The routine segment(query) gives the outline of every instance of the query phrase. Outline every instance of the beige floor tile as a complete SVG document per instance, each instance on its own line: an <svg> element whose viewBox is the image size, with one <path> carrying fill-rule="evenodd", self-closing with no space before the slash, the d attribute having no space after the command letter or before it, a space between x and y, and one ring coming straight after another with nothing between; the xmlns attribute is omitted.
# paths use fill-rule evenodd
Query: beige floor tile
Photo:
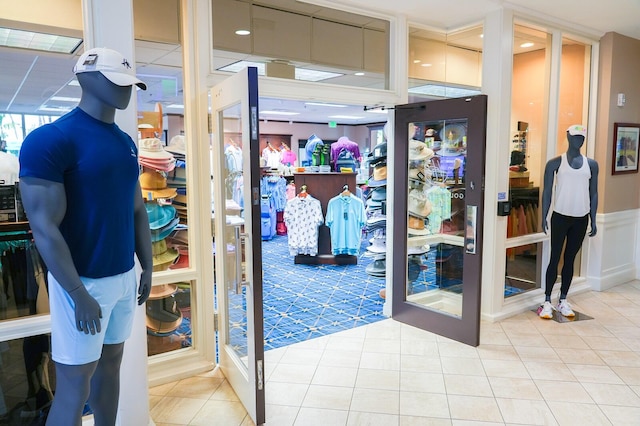
<svg viewBox="0 0 640 426"><path fill-rule="evenodd" d="M425 358L424 356L412 355L404 355L404 353L401 357L401 371L429 372L436 373L442 373L442 366L441 361L439 357L431 358Z"/></svg>
<svg viewBox="0 0 640 426"><path fill-rule="evenodd" d="M555 418L560 425L574 426L591 425L610 425L611 423L597 405L593 404L586 404L570 402L566 402L548 401L547 404L550 408Z"/></svg>
<svg viewBox="0 0 640 426"><path fill-rule="evenodd" d="M499 377L522 378L531 378L523 362L518 360L510 361L512 360L493 360L489 359L487 360L482 360L482 363L486 372L486 376L491 377Z"/></svg>
<svg viewBox="0 0 640 426"><path fill-rule="evenodd" d="M248 415L243 405L239 402L216 401L211 400L206 402L202 408L198 411L192 420L188 425L207 426L240 426Z"/></svg>
<svg viewBox="0 0 640 426"><path fill-rule="evenodd" d="M325 349L331 337L330 335L326 336L322 336L303 341L296 344L296 348L309 349L317 351L321 351Z"/></svg>
<svg viewBox="0 0 640 426"><path fill-rule="evenodd" d="M542 400L543 398L538 389L535 383L532 379L520 379L496 377L488 377L493 393L496 398L514 398L523 399Z"/></svg>
<svg viewBox="0 0 640 426"><path fill-rule="evenodd" d="M623 338L621 339L620 339L630 350L636 352L640 352L640 339L635 339Z"/></svg>
<svg viewBox="0 0 640 426"><path fill-rule="evenodd" d="M400 334L401 340L414 341L436 341L436 334L405 324L401 324Z"/></svg>
<svg viewBox="0 0 640 426"><path fill-rule="evenodd" d="M214 392L210 399L217 400L223 400L236 402L239 401L238 397L231 386L230 386L229 382L225 380Z"/></svg>
<svg viewBox="0 0 640 426"><path fill-rule="evenodd" d="M400 349L399 340L366 338L364 342L363 348L363 352L380 353L385 353L400 354Z"/></svg>
<svg viewBox="0 0 640 426"><path fill-rule="evenodd" d="M450 418L449 406L446 394L406 392L400 392L400 416L407 416L451 419Z"/></svg>
<svg viewBox="0 0 640 426"><path fill-rule="evenodd" d="M445 388L448 395L486 396L493 397L493 393L491 387L487 378L480 376L456 375L444 375Z"/></svg>
<svg viewBox="0 0 640 426"><path fill-rule="evenodd" d="M581 383L580 382L564 382L544 380L534 380L543 398L548 401L572 402L581 403L595 403ZM520 396L514 396L518 398Z"/></svg>
<svg viewBox="0 0 640 426"><path fill-rule="evenodd" d="M266 425L293 426L294 423L300 409L298 406L290 406L278 405L266 404L265 410L266 416Z"/></svg>
<svg viewBox="0 0 640 426"><path fill-rule="evenodd" d="M564 363L569 364L577 364L600 365L604 365L605 363L595 351L591 349L560 349L556 348L555 351L558 356Z"/></svg>
<svg viewBox="0 0 640 426"><path fill-rule="evenodd" d="M632 323L627 320L628 324L623 324L611 325L607 326L608 330L612 332L616 337L621 338L640 338L640 329Z"/></svg>
<svg viewBox="0 0 640 426"><path fill-rule="evenodd" d="M301 407L343 410L349 410L354 389L345 387L310 385L308 390L301 405Z"/></svg>
<svg viewBox="0 0 640 426"><path fill-rule="evenodd" d="M267 382L265 389L265 399L267 404L294 406L300 407L310 385L300 384L296 384L273 382L275 383Z"/></svg>
<svg viewBox="0 0 640 426"><path fill-rule="evenodd" d="M167 396L171 396L187 398L209 399L225 380L217 377L199 377L197 376L181 380L167 392Z"/></svg>
<svg viewBox="0 0 640 426"><path fill-rule="evenodd" d="M636 407L640 407L640 397L631 389L625 385L591 383L590 383L581 383L593 399L597 404L623 406Z"/></svg>
<svg viewBox="0 0 640 426"><path fill-rule="evenodd" d="M548 346L544 347L520 346L514 344L514 348L522 361L547 362L562 362L562 361L555 351Z"/></svg>
<svg viewBox="0 0 640 426"><path fill-rule="evenodd" d="M512 346L508 345L495 345L483 344L477 348L478 355L481 359L508 360L520 360L519 355Z"/></svg>
<svg viewBox="0 0 640 426"><path fill-rule="evenodd" d="M524 363L530 375L534 380L538 379L543 380L570 381L576 381L576 379L566 365L558 363L534 362L526 361Z"/></svg>
<svg viewBox="0 0 640 426"><path fill-rule="evenodd" d="M348 411L328 409L312 408L302 407L293 426L345 426L346 424L349 412Z"/></svg>
<svg viewBox="0 0 640 426"><path fill-rule="evenodd" d="M496 400L505 423L529 425L558 425L551 411L545 402L541 401L520 399L506 399L500 398Z"/></svg>
<svg viewBox="0 0 640 426"><path fill-rule="evenodd" d="M299 383L310 384L317 368L316 365L294 364L279 363L275 367L271 374L269 375L268 380L270 382L280 382Z"/></svg>
<svg viewBox="0 0 640 426"><path fill-rule="evenodd" d="M448 374L477 375L484 376L485 372L482 363L480 359L472 359L450 358L441 359L443 373Z"/></svg>
<svg viewBox="0 0 640 426"><path fill-rule="evenodd" d="M149 408L150 410L154 408L161 400L163 397L164 396L150 395L149 396Z"/></svg>
<svg viewBox="0 0 640 426"><path fill-rule="evenodd" d="M483 332L481 327L480 338L480 345L511 345L511 342L507 336L503 331L489 331Z"/></svg>
<svg viewBox="0 0 640 426"><path fill-rule="evenodd" d="M550 346L544 337L539 333L534 334L512 333L507 333L508 336L511 342L514 346L528 346L542 348L550 348Z"/></svg>
<svg viewBox="0 0 640 426"><path fill-rule="evenodd" d="M361 351L350 351L330 350L326 349L322 354L319 365L324 366L342 367L351 368L356 368L359 366L360 360L362 354Z"/></svg>
<svg viewBox="0 0 640 426"><path fill-rule="evenodd" d="M567 368L571 371L578 381L583 382L610 384L624 384L623 380L608 366L587 365L571 364L567 364Z"/></svg>
<svg viewBox="0 0 640 426"><path fill-rule="evenodd" d="M589 349L589 347L582 337L575 335L545 335L545 338L549 344L552 348L571 349Z"/></svg>
<svg viewBox="0 0 640 426"><path fill-rule="evenodd" d="M323 352L312 349L308 349L298 348L290 346L282 357L280 363L294 364L311 365L317 365L319 362Z"/></svg>
<svg viewBox="0 0 640 426"><path fill-rule="evenodd" d="M612 351L627 351L629 350L628 346L624 344L621 340L615 337L586 336L584 336L583 339L591 349L597 350Z"/></svg>
<svg viewBox="0 0 640 426"><path fill-rule="evenodd" d="M364 344L364 337L356 338L351 338L341 335L337 336L330 336L330 338L326 345L325 350L342 351L348 351L361 352L363 348Z"/></svg>
<svg viewBox="0 0 640 426"><path fill-rule="evenodd" d="M603 326L595 322L591 321L580 321L582 322L573 323L572 326L576 334L585 337L585 336L602 337L613 337L613 334L609 331Z"/></svg>
<svg viewBox="0 0 640 426"><path fill-rule="evenodd" d="M640 368L636 367L614 367L616 366L610 368L623 380L625 384L630 385L640 385Z"/></svg>
<svg viewBox="0 0 640 426"><path fill-rule="evenodd" d="M400 354L395 354L373 353L363 352L360 361L359 368L371 369L390 370L400 370Z"/></svg>
<svg viewBox="0 0 640 426"><path fill-rule="evenodd" d="M363 388L398 391L400 390L400 371L396 370L387 370L365 369L362 368L358 370L355 386L357 388Z"/></svg>
<svg viewBox="0 0 640 426"><path fill-rule="evenodd" d="M496 401L494 398L454 395L447 395L452 419L468 420L490 422L502 422L503 419Z"/></svg>
<svg viewBox="0 0 640 426"><path fill-rule="evenodd" d="M395 340L400 338L403 328L411 327L396 321L389 319L378 322L373 326L369 324L363 328L366 338L389 339ZM424 335L428 332L423 332Z"/></svg>
<svg viewBox="0 0 640 426"><path fill-rule="evenodd" d="M639 397L640 395L640 386L634 385L633 386L629 386L631 390L632 389Z"/></svg>
<svg viewBox="0 0 640 426"><path fill-rule="evenodd" d="M445 393L444 376L440 373L407 372L403 371L400 376L400 390L404 392L417 392L440 393Z"/></svg>
<svg viewBox="0 0 640 426"><path fill-rule="evenodd" d="M476 348L472 346L467 345L457 342L442 342L438 343L439 356L447 358L449 357L466 358L471 358L475 359L479 358L478 352Z"/></svg>
<svg viewBox="0 0 640 426"><path fill-rule="evenodd" d="M405 416L400 415L400 421L399 426L451 426L452 424L451 419L446 419L425 417Z"/></svg>
<svg viewBox="0 0 640 426"><path fill-rule="evenodd" d="M609 420L615 425L629 425L627 426L637 425L640 420L640 407L625 407L604 405L600 405L600 408L604 413Z"/></svg>
<svg viewBox="0 0 640 426"><path fill-rule="evenodd" d="M400 397L400 393L395 391L377 390L373 389L355 388L353 391L353 396L351 402L350 410L354 411L374 413L392 414L396 415L399 414Z"/></svg>
<svg viewBox="0 0 640 426"><path fill-rule="evenodd" d="M358 372L358 368L333 367L320 365L318 366L312 379L311 384L320 385L337 386L354 387Z"/></svg>
<svg viewBox="0 0 640 426"><path fill-rule="evenodd" d="M203 399L185 398L173 397L165 396L154 408L150 410L150 417L155 422L166 423L187 424L193 419L196 414L204 405L207 401Z"/></svg>
<svg viewBox="0 0 640 426"><path fill-rule="evenodd" d="M640 355L630 351L613 351L597 350L598 355L604 360L607 365L611 366L634 367L640 367Z"/></svg>
<svg viewBox="0 0 640 426"><path fill-rule="evenodd" d="M178 381L173 381L175 382L170 382L162 385L151 387L148 391L150 395L162 396L166 396L169 391L175 386L177 385Z"/></svg>
<svg viewBox="0 0 640 426"><path fill-rule="evenodd" d="M375 413L366 413L351 411L349 414L347 422L347 426L362 426L366 425L377 426L400 426L400 416L398 415Z"/></svg>
<svg viewBox="0 0 640 426"><path fill-rule="evenodd" d="M412 355L431 358L439 356L438 345L435 339L431 341L419 341L401 340L401 355Z"/></svg>

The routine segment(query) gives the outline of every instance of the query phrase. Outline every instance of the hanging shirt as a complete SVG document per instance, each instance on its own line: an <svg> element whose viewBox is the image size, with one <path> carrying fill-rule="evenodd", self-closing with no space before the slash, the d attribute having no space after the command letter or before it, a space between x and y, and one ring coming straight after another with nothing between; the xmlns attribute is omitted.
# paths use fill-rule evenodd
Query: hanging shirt
<svg viewBox="0 0 640 426"><path fill-rule="evenodd" d="M358 161L360 157L360 153L358 144L350 140L344 136L338 139L335 143L331 144L330 157L331 163L335 168L335 164L341 151L345 149L353 154L354 160Z"/></svg>
<svg viewBox="0 0 640 426"><path fill-rule="evenodd" d="M290 255L294 256L300 254L315 256L318 252L318 228L323 222L321 202L310 195L303 197L294 197L286 203L284 214L284 221L287 227L288 233L288 243Z"/></svg>
<svg viewBox="0 0 640 426"><path fill-rule="evenodd" d="M225 149L225 160L227 169L230 173L233 172L242 172L243 161L242 154L242 150L236 146L229 144Z"/></svg>
<svg viewBox="0 0 640 426"><path fill-rule="evenodd" d="M363 201L351 194L349 195L339 195L331 199L327 206L326 225L330 228L331 234L332 254L337 255L341 254L356 255L359 253L361 244L361 231L365 224L366 220L366 215Z"/></svg>
<svg viewBox="0 0 640 426"><path fill-rule="evenodd" d="M433 234L439 233L442 221L451 217L451 192L445 188L436 185L430 188L426 192L427 198L433 207L428 217L429 220L428 225L428 230Z"/></svg>
<svg viewBox="0 0 640 426"><path fill-rule="evenodd" d="M286 189L287 184L285 178L278 176L269 176L262 177L261 182L261 195L267 195L271 197L274 207L276 211L283 211L287 202Z"/></svg>
<svg viewBox="0 0 640 426"><path fill-rule="evenodd" d="M281 164L280 159L281 161L281 152L268 146L262 151L262 156L266 162L266 166L272 168L277 168Z"/></svg>
<svg viewBox="0 0 640 426"><path fill-rule="evenodd" d="M587 157L583 155L582 167L578 169L572 168L568 161L565 152L561 157L561 162L556 174L556 181L554 211L566 216L577 217L581 217L587 215L590 211L590 201L589 186L591 175L591 170L589 166Z"/></svg>
<svg viewBox="0 0 640 426"><path fill-rule="evenodd" d="M297 159L297 155L292 151L286 149L282 151L281 159L281 163L285 165L294 165Z"/></svg>

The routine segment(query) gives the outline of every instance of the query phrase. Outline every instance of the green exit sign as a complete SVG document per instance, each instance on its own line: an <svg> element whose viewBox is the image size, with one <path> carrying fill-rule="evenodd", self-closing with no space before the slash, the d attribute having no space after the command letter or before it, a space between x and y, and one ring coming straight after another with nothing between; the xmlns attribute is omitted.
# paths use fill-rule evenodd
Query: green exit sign
<svg viewBox="0 0 640 426"><path fill-rule="evenodd" d="M330 121L329 120L328 125L331 128L335 128L337 127L337 123L334 121Z"/></svg>

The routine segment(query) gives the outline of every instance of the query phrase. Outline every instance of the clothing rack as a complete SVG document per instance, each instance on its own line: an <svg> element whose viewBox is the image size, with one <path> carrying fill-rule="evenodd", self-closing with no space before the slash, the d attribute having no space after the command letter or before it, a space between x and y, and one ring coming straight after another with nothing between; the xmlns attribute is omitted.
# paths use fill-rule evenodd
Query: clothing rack
<svg viewBox="0 0 640 426"><path fill-rule="evenodd" d="M0 242L12 241L29 240L33 239L29 222L7 222L5 223L0 223Z"/></svg>

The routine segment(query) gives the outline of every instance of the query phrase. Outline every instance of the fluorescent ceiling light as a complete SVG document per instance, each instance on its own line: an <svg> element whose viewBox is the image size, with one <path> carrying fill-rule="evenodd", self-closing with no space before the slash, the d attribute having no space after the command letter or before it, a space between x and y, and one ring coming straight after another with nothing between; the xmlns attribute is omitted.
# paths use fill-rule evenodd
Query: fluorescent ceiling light
<svg viewBox="0 0 640 426"><path fill-rule="evenodd" d="M288 111L270 110L264 110L259 112L261 113L260 114L280 115L287 116L298 115L301 113Z"/></svg>
<svg viewBox="0 0 640 426"><path fill-rule="evenodd" d="M54 106L42 106L37 109L40 111L56 112L61 113L70 111L71 109L70 107Z"/></svg>
<svg viewBox="0 0 640 426"><path fill-rule="evenodd" d="M52 52L71 54L79 47L82 42L80 38L34 32L0 27L0 46L5 46L15 48L27 49Z"/></svg>
<svg viewBox="0 0 640 426"><path fill-rule="evenodd" d="M344 75L343 74L320 71L318 70L295 68L295 79L298 80L316 82L340 76ZM229 65L216 69L220 71L233 72L238 72L247 67L251 66L256 67L259 75L264 76L265 74L265 65L264 63L248 61L238 61Z"/></svg>
<svg viewBox="0 0 640 426"><path fill-rule="evenodd" d="M342 108L346 108L347 106L348 105L334 104L327 103L313 102L305 102L305 105L319 106L326 107Z"/></svg>
<svg viewBox="0 0 640 426"><path fill-rule="evenodd" d="M525 48L531 47L534 46L534 43L530 42L525 42L520 45L520 47Z"/></svg>
<svg viewBox="0 0 640 426"><path fill-rule="evenodd" d="M430 63L424 63L420 65L423 67L430 67L433 65Z"/></svg>
<svg viewBox="0 0 640 426"><path fill-rule="evenodd" d="M183 104L170 104L165 107L167 108L182 108L183 110L184 106Z"/></svg>
<svg viewBox="0 0 640 426"><path fill-rule="evenodd" d="M235 33L236 35L245 36L250 34L252 33L248 30L239 29L241 30L236 30Z"/></svg>
<svg viewBox="0 0 640 426"><path fill-rule="evenodd" d="M388 114L388 109L379 108L377 109L372 109L365 111L369 113L382 114Z"/></svg>
<svg viewBox="0 0 640 426"><path fill-rule="evenodd" d="M354 74L354 75L359 76L363 76L366 74L363 72L357 72L355 73Z"/></svg>
<svg viewBox="0 0 640 426"><path fill-rule="evenodd" d="M360 116L344 115L332 115L334 116L330 116L327 118L345 119L361 119L365 118L364 116Z"/></svg>
<svg viewBox="0 0 640 426"><path fill-rule="evenodd" d="M454 98L459 97L479 95L482 92L478 89L454 87L434 84L427 84L425 85L413 87L409 89L409 93L426 95L439 97Z"/></svg>
<svg viewBox="0 0 640 426"><path fill-rule="evenodd" d="M49 99L52 101L72 102L80 102L80 98L72 97L54 96Z"/></svg>
<svg viewBox="0 0 640 426"><path fill-rule="evenodd" d="M421 62L422 61L418 59L412 61L414 62L412 63L417 64Z"/></svg>

